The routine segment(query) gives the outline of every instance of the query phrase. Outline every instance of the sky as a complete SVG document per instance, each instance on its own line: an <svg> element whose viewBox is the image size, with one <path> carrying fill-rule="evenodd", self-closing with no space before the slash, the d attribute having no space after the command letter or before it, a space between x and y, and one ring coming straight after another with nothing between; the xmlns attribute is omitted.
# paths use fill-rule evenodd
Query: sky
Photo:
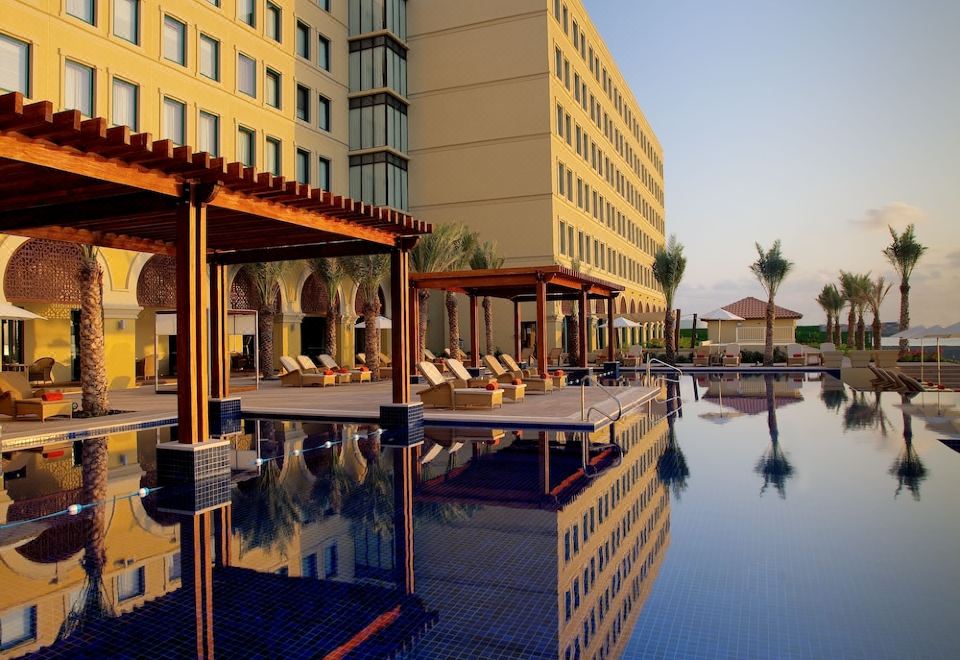
<svg viewBox="0 0 960 660"><path fill-rule="evenodd" d="M920 241L929 247L912 278L911 324L953 324L960 318L960 0L699 0L583 0L664 149L667 231L684 244L689 264L675 304L686 315L707 312L747 295L766 296L748 268L756 256L756 241L766 247L779 238L794 268L777 297L778 304L804 313L804 324L825 321L815 299L825 283L835 280L840 269L884 275L900 284L881 251L890 242L888 224L900 230L913 221ZM895 284L882 310L882 320L897 321L900 295Z"/></svg>

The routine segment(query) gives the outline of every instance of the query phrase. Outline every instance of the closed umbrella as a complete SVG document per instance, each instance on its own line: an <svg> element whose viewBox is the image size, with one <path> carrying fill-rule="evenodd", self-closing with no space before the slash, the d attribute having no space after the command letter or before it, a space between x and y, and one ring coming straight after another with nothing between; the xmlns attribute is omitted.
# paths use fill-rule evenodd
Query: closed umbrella
<svg viewBox="0 0 960 660"><path fill-rule="evenodd" d="M31 320L42 320L46 318L6 302L0 304L0 320L16 320L20 321ZM0 371L2 371L2 360L0 360Z"/></svg>
<svg viewBox="0 0 960 660"><path fill-rule="evenodd" d="M720 331L723 321L744 321L743 318L723 308L718 308L702 316L700 320L709 321L718 321L718 344L721 343L720 338L721 336Z"/></svg>
<svg viewBox="0 0 960 660"><path fill-rule="evenodd" d="M922 337L927 338L934 338L936 342L937 370L938 385L942 384L941 373L941 365L940 342L941 338L949 338L953 336L952 331L939 325L928 327L923 333Z"/></svg>

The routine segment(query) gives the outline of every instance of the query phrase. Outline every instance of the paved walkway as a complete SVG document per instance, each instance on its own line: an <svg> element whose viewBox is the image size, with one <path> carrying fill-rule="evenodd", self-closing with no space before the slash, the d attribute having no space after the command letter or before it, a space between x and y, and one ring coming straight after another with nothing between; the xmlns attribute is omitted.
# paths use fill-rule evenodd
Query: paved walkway
<svg viewBox="0 0 960 660"><path fill-rule="evenodd" d="M0 449L5 450L29 447L140 428L145 424L165 425L175 422L177 398L172 394L156 394L151 386L110 392L111 408L130 412L92 419L51 418L44 422L0 418ZM281 387L278 381L262 382L260 390L240 393L244 415L295 418L378 420L380 406L391 401L391 385L389 381L370 384L355 384L324 388L297 388ZM449 410L428 408L425 412L426 421L442 425L498 426L538 428L563 426L573 430L595 430L607 424L607 417L594 411L587 422L581 422L580 387L569 387L547 395L528 394L522 403L505 402L502 408L491 410ZM598 387L584 387L584 404L588 410L592 405L607 415L615 415L619 407L630 410L656 397L660 389L632 386L607 390L616 400ZM79 395L69 393L66 397L79 403ZM416 391L423 388L415 385L413 401L417 401Z"/></svg>

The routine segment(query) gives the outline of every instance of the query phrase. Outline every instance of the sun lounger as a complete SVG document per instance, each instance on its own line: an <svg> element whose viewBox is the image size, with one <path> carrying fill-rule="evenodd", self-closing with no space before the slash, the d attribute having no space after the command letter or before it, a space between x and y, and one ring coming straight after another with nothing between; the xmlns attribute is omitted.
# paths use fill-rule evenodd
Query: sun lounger
<svg viewBox="0 0 960 660"><path fill-rule="evenodd" d="M869 366L872 355L872 351L862 350L855 350L850 352L851 366L855 368L866 368Z"/></svg>
<svg viewBox="0 0 960 660"><path fill-rule="evenodd" d="M787 366L805 366L805 357L804 346L794 343L788 345L786 350L787 358Z"/></svg>
<svg viewBox="0 0 960 660"><path fill-rule="evenodd" d="M694 350L693 361L693 366L699 366L710 367L710 354L711 352L709 347L699 347Z"/></svg>
<svg viewBox="0 0 960 660"><path fill-rule="evenodd" d="M741 352L739 344L730 344L726 345L722 359L722 366L740 366L741 362Z"/></svg>
<svg viewBox="0 0 960 660"><path fill-rule="evenodd" d="M526 385L522 383L516 385L513 381L500 383L498 379L494 377L471 377L469 373L462 363L457 360L447 359L446 364L452 376L457 387L481 387L485 388L488 383L493 382L498 382L499 387L504 391L504 398L511 401L516 402L522 401L525 395Z"/></svg>
<svg viewBox="0 0 960 660"><path fill-rule="evenodd" d="M529 368L525 369L521 368L510 354L503 353L498 361L500 362L507 372L516 377L523 378L534 378L538 377L538 373L533 369Z"/></svg>
<svg viewBox="0 0 960 660"><path fill-rule="evenodd" d="M629 346L628 350L624 356L622 361L624 366L640 367L643 363L643 349L640 345Z"/></svg>
<svg viewBox="0 0 960 660"><path fill-rule="evenodd" d="M547 366L552 365L561 366L561 362L563 358L564 354L560 347L554 347L548 352L547 359Z"/></svg>
<svg viewBox="0 0 960 660"><path fill-rule="evenodd" d="M297 362L288 356L281 356L280 361L285 372L280 374L279 378L282 386L303 387L323 387L336 384L336 376L323 373L304 373Z"/></svg>
<svg viewBox="0 0 960 660"><path fill-rule="evenodd" d="M491 372L501 384L510 384L517 380L521 380L526 387L525 389L532 392L544 394L553 391L554 387L554 383L552 378L528 377L523 376L521 371L507 371L499 361L492 355L486 355L483 359L484 364Z"/></svg>
<svg viewBox="0 0 960 660"><path fill-rule="evenodd" d="M371 372L367 369L359 368L361 369L347 369L350 379L343 382L371 382ZM322 366L339 374L346 368L341 368L331 356L327 354L321 354L318 359Z"/></svg>
<svg viewBox="0 0 960 660"><path fill-rule="evenodd" d="M429 386L418 393L424 405L454 409L470 407L483 407L490 408L502 406L504 392L500 389L491 390L483 388L457 388L453 382L445 380L440 372L432 362L423 361L418 364L419 371L423 375Z"/></svg>
<svg viewBox="0 0 960 660"><path fill-rule="evenodd" d="M873 366L868 367L875 377L871 381L871 385L878 390L887 391L909 391L906 385L902 382L892 373L884 369Z"/></svg>
<svg viewBox="0 0 960 660"><path fill-rule="evenodd" d="M379 379L386 379L392 377L392 369L389 358L382 353L380 353L379 372ZM360 352L355 355L356 362L360 366L368 366L365 353ZM387 359L387 363L384 363L383 359Z"/></svg>
<svg viewBox="0 0 960 660"><path fill-rule="evenodd" d="M884 369L893 369L897 368L898 350L882 350L874 351L873 354L874 362L877 367Z"/></svg>
<svg viewBox="0 0 960 660"><path fill-rule="evenodd" d="M42 422L49 417L61 415L72 418L73 402L62 398L62 394L57 391L32 388L24 374L17 372L2 372L0 376L0 413L19 419L24 416L35 416ZM45 400L44 394L59 396L56 400Z"/></svg>
<svg viewBox="0 0 960 660"><path fill-rule="evenodd" d="M823 367L830 369L838 369L842 368L844 359L844 354L839 351L822 351L823 361Z"/></svg>

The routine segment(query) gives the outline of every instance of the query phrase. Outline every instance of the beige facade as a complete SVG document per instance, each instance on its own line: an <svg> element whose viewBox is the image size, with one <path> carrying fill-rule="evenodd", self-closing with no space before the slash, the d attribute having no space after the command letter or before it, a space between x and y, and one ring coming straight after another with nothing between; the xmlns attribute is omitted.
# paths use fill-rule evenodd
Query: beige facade
<svg viewBox="0 0 960 660"><path fill-rule="evenodd" d="M664 244L663 150L580 1L510 0L468 4L421 0L410 5L411 195L413 214L433 222L464 222L485 240L496 240L508 266L553 264L576 265L587 273L626 286L622 309L616 310L646 324L627 340L634 342L660 336L664 298L652 279L651 266L656 249ZM510 305L499 304L495 341L504 350L512 345ZM558 304L552 310L551 347L561 342L564 309ZM429 345L442 346L440 307L435 307Z"/></svg>

